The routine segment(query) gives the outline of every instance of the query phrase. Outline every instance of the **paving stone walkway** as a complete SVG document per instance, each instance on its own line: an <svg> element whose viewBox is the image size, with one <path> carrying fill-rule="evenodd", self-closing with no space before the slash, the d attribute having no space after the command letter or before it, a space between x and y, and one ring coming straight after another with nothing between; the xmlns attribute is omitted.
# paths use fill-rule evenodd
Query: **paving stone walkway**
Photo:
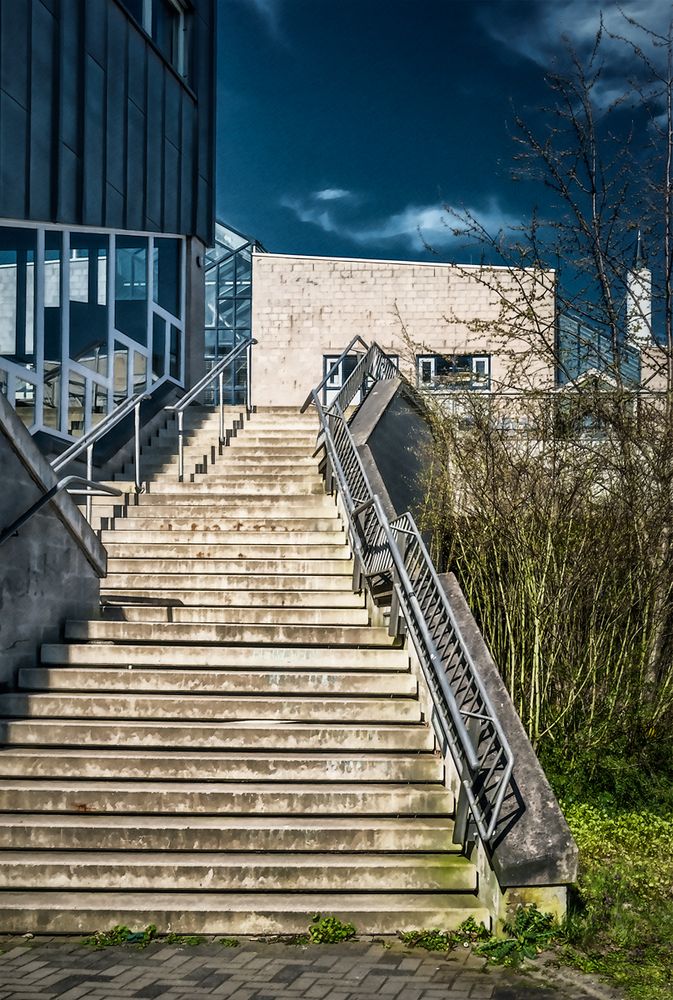
<svg viewBox="0 0 673 1000"><path fill-rule="evenodd" d="M539 1000L581 1000L586 997L609 1000L617 995L596 982L542 967L529 976L490 966L467 950L444 955L409 950L400 944L353 942L339 945L303 946L242 940L238 947L225 947L215 941L191 946L154 942L144 950L126 946L94 950L73 939L35 939L29 943L17 938L0 941L0 1000L179 1000L194 1000L205 997L233 1000L275 1000L279 998L305 998L309 1000Z"/></svg>

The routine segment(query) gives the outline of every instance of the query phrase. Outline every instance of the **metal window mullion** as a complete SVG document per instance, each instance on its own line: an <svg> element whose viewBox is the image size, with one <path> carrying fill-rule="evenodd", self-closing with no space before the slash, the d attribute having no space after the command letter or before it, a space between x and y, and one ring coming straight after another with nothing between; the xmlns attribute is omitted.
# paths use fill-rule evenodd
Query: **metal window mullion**
<svg viewBox="0 0 673 1000"><path fill-rule="evenodd" d="M60 283L61 319L61 405L60 418L61 430L68 435L69 374L70 346L69 309L70 304L69 269L70 243L70 234L68 230L64 230L62 235L61 254Z"/></svg>
<svg viewBox="0 0 673 1000"><path fill-rule="evenodd" d="M154 237L150 236L148 240L146 286L146 337L148 353L147 358L146 369L145 388L148 390L152 383L153 330L154 282Z"/></svg>
<svg viewBox="0 0 673 1000"><path fill-rule="evenodd" d="M36 391L36 422L39 427L44 427L44 380L45 376L44 365L44 264L45 230L41 227L37 229L36 248L34 268L34 347L36 363L36 372L39 376Z"/></svg>

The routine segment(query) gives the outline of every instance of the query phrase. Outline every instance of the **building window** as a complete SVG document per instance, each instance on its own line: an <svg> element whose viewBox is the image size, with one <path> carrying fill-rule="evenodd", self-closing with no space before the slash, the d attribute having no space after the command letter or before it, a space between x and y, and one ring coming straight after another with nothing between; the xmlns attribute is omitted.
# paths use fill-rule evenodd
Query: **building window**
<svg viewBox="0 0 673 1000"><path fill-rule="evenodd" d="M417 360L417 380L419 387L432 391L490 391L490 355L418 355Z"/></svg>
<svg viewBox="0 0 673 1000"><path fill-rule="evenodd" d="M184 0L121 0L122 5L153 40L164 57L182 77L188 77L188 60L189 14Z"/></svg>
<svg viewBox="0 0 673 1000"><path fill-rule="evenodd" d="M90 229L63 230L34 226L17 227L0 225L0 389L29 428L69 439L86 433L116 405L135 392L166 378L182 382L184 358L184 239L97 232Z"/></svg>
<svg viewBox="0 0 673 1000"><path fill-rule="evenodd" d="M323 388L323 405L330 405L354 370L356 366L361 359L363 355L352 353L342 358L340 364L330 376ZM333 367L339 361L340 355L323 355L323 378L325 378ZM399 356L388 354L388 358L393 362L395 366L399 367ZM361 394L359 390L352 401L352 405L358 405L361 401Z"/></svg>

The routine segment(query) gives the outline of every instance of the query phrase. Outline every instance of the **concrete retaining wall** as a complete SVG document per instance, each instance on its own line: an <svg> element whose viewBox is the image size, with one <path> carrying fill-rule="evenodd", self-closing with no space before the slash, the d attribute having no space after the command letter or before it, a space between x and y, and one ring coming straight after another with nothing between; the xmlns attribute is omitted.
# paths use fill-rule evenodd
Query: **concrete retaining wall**
<svg viewBox="0 0 673 1000"><path fill-rule="evenodd" d="M13 686L18 668L35 664L41 643L58 639L65 618L92 618L98 615L100 580L106 569L106 552L69 495L62 493L21 528L17 536L9 538L0 548L0 685ZM5 397L0 393L0 530L9 525L56 482L57 478Z"/></svg>

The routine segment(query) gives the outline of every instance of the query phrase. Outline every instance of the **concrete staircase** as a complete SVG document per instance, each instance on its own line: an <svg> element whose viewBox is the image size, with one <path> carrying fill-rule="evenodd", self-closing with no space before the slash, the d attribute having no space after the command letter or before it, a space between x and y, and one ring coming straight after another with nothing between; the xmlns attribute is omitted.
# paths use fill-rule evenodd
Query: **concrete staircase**
<svg viewBox="0 0 673 1000"><path fill-rule="evenodd" d="M109 514L102 536L110 557L100 621L67 622L62 643L43 646L40 665L21 671L18 691L0 695L4 748L0 753L0 932L81 932L123 923L188 933L295 933L306 929L313 913L338 914L362 931L384 933L406 928L456 926L469 915L488 923L489 913L478 898L477 872L451 842L453 803L406 651L394 646L385 628L371 626L364 598L351 590L352 561L336 506L324 493L313 454L316 426L313 418L286 409L256 413L219 458L210 447L215 417L197 410L190 429L188 482L177 483L174 448L159 434L146 458L152 476L148 493L129 496Z"/></svg>

